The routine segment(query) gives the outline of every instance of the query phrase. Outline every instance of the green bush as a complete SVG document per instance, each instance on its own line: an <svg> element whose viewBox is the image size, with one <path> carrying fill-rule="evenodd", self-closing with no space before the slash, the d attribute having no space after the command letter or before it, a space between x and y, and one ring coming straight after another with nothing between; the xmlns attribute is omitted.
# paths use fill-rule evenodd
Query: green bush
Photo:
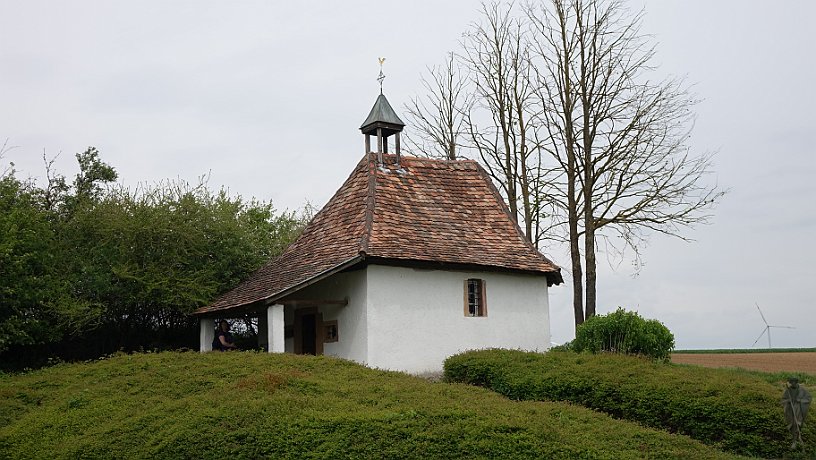
<svg viewBox="0 0 816 460"><path fill-rule="evenodd" d="M197 185L178 180L130 189L114 182L118 176L113 167L103 162L95 148L76 155L80 170L73 182L51 170L46 188L15 177L15 172L0 165L0 368L12 370L45 365L51 356L70 361L93 358L119 350L158 349L193 347L197 342L197 320L188 314L238 284L269 259L282 251L299 233L305 221L292 212L277 213L270 203L230 196L226 190L212 191L202 177Z"/></svg>
<svg viewBox="0 0 816 460"><path fill-rule="evenodd" d="M690 436L705 443L733 453L768 458L781 458L794 455L789 450L790 436L786 428L780 399L783 391L783 382L770 383L758 376L739 371L675 365L637 357L611 354L595 355L566 352L532 353L509 350L485 350L465 353L448 358L445 363L445 379L450 382L467 383L487 387L514 400L567 401L648 426ZM813 458L816 441L816 424L806 424L802 435L811 450L801 458Z"/></svg>
<svg viewBox="0 0 816 460"><path fill-rule="evenodd" d="M550 351L574 351L573 348L573 343L571 340L560 345L551 346Z"/></svg>
<svg viewBox="0 0 816 460"><path fill-rule="evenodd" d="M576 337L571 346L573 351L580 352L585 351L593 353L607 352L646 356L661 360L668 360L671 351L674 347L674 336L665 325L656 320L648 320L641 317L635 312L628 312L619 307L615 312L605 315L594 316L588 319L576 328Z"/></svg>
<svg viewBox="0 0 816 460"><path fill-rule="evenodd" d="M220 459L224 458L329 459L391 458L410 459L462 458L541 459L728 459L734 457L686 437L669 434L564 403L514 402L483 388L435 383L400 373L375 370L334 358L246 352L228 353L157 353L116 356L86 364L63 364L23 374L0 376L0 458L72 459L81 458Z"/></svg>

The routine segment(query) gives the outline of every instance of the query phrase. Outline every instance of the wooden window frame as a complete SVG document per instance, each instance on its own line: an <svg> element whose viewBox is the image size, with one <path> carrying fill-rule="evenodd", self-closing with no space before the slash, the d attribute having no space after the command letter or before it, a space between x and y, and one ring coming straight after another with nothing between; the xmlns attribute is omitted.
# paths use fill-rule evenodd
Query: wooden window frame
<svg viewBox="0 0 816 460"><path fill-rule="evenodd" d="M339 331L338 324L337 320L333 320L329 321L323 321L323 339L324 343L331 343L339 341ZM328 331L329 332L330 328L334 328L335 332L334 337L329 337Z"/></svg>
<svg viewBox="0 0 816 460"><path fill-rule="evenodd" d="M477 317L488 317L486 290L486 283L484 279L470 278L465 280L464 281L464 316L476 318ZM479 288L477 300L475 307L475 314L471 314L470 307L471 304L469 295L471 282L476 282Z"/></svg>

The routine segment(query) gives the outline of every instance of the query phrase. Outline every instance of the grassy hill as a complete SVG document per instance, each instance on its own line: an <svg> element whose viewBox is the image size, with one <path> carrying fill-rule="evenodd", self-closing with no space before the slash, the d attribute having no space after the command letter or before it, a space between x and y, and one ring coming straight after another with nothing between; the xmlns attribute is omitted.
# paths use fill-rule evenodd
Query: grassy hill
<svg viewBox="0 0 816 460"><path fill-rule="evenodd" d="M684 437L645 428L566 403L516 402L484 389L464 385L436 383L398 373L374 370L333 358L253 353L163 353L118 356L85 364L64 364L19 375L0 375L0 458L466 458L687 458L736 458Z"/></svg>

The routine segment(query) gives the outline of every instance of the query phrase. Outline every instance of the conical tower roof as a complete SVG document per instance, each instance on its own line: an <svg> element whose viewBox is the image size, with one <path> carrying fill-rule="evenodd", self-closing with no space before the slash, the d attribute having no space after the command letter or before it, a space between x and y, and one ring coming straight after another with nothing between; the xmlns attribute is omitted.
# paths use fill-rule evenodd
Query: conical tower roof
<svg viewBox="0 0 816 460"><path fill-rule="evenodd" d="M519 272L543 276L549 285L563 283L560 269L535 249L525 238L485 170L473 161L454 161L404 157L398 167L391 161L380 164L374 154L367 154L336 193L306 227L300 237L277 258L271 261L234 289L221 296L210 305L196 310L196 314L209 314L281 299L311 284L343 270L373 264L448 269ZM392 161L395 155L384 154Z"/></svg>
<svg viewBox="0 0 816 460"><path fill-rule="evenodd" d="M381 93L376 100L367 118L362 124L360 128L363 134L376 134L377 128L383 128L383 136L388 136L396 132L400 132L405 125L397 115L385 96Z"/></svg>

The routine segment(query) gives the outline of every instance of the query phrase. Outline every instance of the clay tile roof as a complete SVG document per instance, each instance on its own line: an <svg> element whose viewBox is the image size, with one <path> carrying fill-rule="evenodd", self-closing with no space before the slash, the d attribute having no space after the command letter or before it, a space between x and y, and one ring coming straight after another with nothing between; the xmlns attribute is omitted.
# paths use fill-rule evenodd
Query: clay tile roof
<svg viewBox="0 0 816 460"><path fill-rule="evenodd" d="M549 285L562 283L561 270L526 241L488 175L476 162L423 159L403 156L398 167L394 155L385 155L387 166L377 166L375 153L363 158L342 186L306 227L300 237L279 256L268 263L235 288L215 300L211 305L198 309L194 314L204 314L244 306L255 302L279 299L333 273L359 263L425 263L485 269L520 271L544 275Z"/></svg>

